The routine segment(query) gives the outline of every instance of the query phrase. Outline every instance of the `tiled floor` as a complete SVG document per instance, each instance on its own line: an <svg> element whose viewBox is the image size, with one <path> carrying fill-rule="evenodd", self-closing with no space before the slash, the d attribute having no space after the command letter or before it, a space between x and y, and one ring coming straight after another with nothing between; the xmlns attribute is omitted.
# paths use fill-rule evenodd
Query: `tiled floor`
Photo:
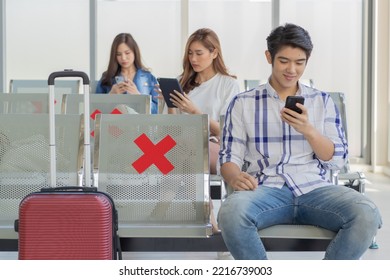
<svg viewBox="0 0 390 280"><path fill-rule="evenodd" d="M365 260L390 260L390 227L388 223L390 220L390 177L379 174L366 173L367 178L366 191L366 195L370 197L377 205L380 209L383 220L383 226L378 232L376 239L380 249L368 249L362 258ZM228 254L224 253L208 252L154 252L150 253L130 252L123 252L123 258L128 260L135 259L141 260L162 259L178 260L182 259L195 260L204 260L227 259L231 258ZM269 259L280 260L287 260L291 259L300 260L308 260L310 259L319 260L323 258L323 252L271 252L268 254ZM7 260L17 259L17 252L0 252L0 259ZM215 203L216 211L219 205Z"/></svg>

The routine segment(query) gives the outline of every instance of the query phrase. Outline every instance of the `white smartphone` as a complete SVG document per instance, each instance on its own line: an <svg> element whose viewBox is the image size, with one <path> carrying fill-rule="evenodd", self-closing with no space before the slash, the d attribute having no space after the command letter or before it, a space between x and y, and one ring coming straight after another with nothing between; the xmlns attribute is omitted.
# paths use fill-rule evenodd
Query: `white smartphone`
<svg viewBox="0 0 390 280"><path fill-rule="evenodd" d="M116 83L118 84L126 81L124 77L122 76L115 76Z"/></svg>

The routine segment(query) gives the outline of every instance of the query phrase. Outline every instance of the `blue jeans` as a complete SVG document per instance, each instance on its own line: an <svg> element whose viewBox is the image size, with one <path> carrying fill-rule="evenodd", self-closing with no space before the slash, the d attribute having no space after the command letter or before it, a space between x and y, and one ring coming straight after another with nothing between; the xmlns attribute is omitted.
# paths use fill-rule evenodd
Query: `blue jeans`
<svg viewBox="0 0 390 280"><path fill-rule="evenodd" d="M359 259L368 248L382 223L379 211L374 203L365 196L354 190L346 187L338 186L322 187L296 198L286 185L281 189L261 186L254 191L237 191L228 196L221 206L218 217L218 221L222 235L227 247L235 259L267 259L267 255L261 240L258 235L258 230L277 224L305 224L318 226L338 233L327 248L324 259Z"/></svg>

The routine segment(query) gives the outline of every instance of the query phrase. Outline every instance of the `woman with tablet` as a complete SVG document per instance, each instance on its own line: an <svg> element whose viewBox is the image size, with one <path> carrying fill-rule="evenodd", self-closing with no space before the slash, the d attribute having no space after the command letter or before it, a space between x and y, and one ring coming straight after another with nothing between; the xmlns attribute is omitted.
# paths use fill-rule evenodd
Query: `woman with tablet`
<svg viewBox="0 0 390 280"><path fill-rule="evenodd" d="M184 93L180 94L174 92L170 94L172 104L176 107L168 108L168 113L208 114L210 119L210 131L211 139L209 148L210 156L210 174L216 174L216 169L219 150L219 144L220 126L219 122L220 116L225 114L230 101L240 90L238 82L235 77L229 73L223 59L221 47L219 39L217 35L213 30L207 28L203 28L197 30L188 38L185 49L183 61L183 71L178 80Z"/></svg>
<svg viewBox="0 0 390 280"><path fill-rule="evenodd" d="M183 91L181 94L177 91L170 93L170 100L174 107L168 107L168 113L175 114L181 113L192 114L208 114L210 122L210 136L209 147L210 169L210 174L216 174L219 149L219 144L220 126L219 122L220 116L225 114L230 101L234 96L240 92L239 84L235 77L229 73L223 59L221 47L219 39L217 35L213 30L206 28L202 28L197 30L188 38L185 49L183 61L183 71L179 78L179 82ZM211 221L214 233L219 231L213 212L211 210Z"/></svg>
<svg viewBox="0 0 390 280"><path fill-rule="evenodd" d="M142 63L140 51L138 45L132 36L128 33L119 33L114 39L112 44L109 62L107 70L103 74L96 87L96 93L125 94L139 94L150 95L152 100L151 109L152 114L156 114L158 109L157 103L158 105L157 93L155 93L155 85L157 81L155 77Z"/></svg>

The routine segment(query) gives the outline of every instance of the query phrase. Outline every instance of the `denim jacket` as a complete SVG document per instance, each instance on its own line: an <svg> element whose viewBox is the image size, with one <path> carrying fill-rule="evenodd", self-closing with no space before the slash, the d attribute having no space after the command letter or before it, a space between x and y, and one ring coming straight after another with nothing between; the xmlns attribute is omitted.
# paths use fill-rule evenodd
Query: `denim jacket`
<svg viewBox="0 0 390 280"><path fill-rule="evenodd" d="M154 87L157 81L154 75L149 72L141 69L137 69L137 71L134 77L133 81L136 85L139 92L144 95L151 95L151 114L158 114L158 101L157 96L158 94L154 91ZM102 85L102 79L100 79L96 87L96 93L101 94L108 94L111 90L112 86ZM115 77L112 77L111 80L112 84L116 84Z"/></svg>

